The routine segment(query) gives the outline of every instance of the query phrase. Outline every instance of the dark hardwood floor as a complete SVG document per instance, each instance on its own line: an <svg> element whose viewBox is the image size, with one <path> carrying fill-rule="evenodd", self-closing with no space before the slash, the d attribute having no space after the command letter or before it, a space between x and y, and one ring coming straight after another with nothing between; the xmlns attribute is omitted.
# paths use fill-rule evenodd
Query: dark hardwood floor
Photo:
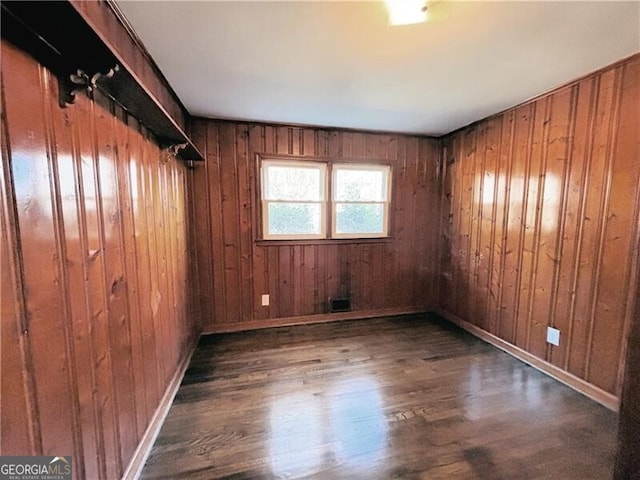
<svg viewBox="0 0 640 480"><path fill-rule="evenodd" d="M438 318L424 315L291 327L203 337L141 476L145 479L211 478L242 479L293 478L333 479L429 479L528 480L611 479L616 443L616 414L520 362Z"/></svg>

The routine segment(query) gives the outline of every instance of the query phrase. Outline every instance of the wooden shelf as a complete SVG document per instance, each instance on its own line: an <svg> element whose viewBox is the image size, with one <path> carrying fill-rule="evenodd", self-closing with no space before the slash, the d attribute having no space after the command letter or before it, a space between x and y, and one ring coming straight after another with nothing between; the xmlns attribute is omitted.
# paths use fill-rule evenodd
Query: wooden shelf
<svg viewBox="0 0 640 480"><path fill-rule="evenodd" d="M2 1L1 30L2 37L28 53L58 76L61 92L61 105L73 101L73 90L81 87L70 80L80 69L90 80L95 74L93 86L112 98L150 130L156 137L161 147L180 145L176 155L184 160L198 161L205 159L187 135L157 100L136 78L133 72L129 70L91 28L73 6L68 1L42 2ZM111 77L96 75L106 73L117 65L117 69Z"/></svg>

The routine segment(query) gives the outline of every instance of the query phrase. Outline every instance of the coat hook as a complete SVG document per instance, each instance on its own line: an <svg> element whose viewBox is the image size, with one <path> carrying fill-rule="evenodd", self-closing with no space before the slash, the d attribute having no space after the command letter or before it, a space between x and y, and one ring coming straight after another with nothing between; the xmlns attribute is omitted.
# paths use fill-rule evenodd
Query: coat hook
<svg viewBox="0 0 640 480"><path fill-rule="evenodd" d="M166 159L164 163L165 163L171 160L174 156L178 156L181 150L185 149L189 144L187 143L183 143L179 144L175 144L171 145L166 148Z"/></svg>
<svg viewBox="0 0 640 480"><path fill-rule="evenodd" d="M60 87L60 105L64 107L75 103L77 93L85 89L89 97L98 87L97 82L102 79L112 78L121 68L117 64L105 73L97 72L90 77L84 70L80 69L66 77L59 79Z"/></svg>

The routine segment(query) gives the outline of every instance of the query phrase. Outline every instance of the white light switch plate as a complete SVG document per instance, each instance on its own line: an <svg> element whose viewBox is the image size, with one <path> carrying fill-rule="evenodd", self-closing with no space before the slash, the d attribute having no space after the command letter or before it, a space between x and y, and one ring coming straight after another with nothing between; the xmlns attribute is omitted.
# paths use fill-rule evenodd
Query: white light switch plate
<svg viewBox="0 0 640 480"><path fill-rule="evenodd" d="M551 327L547 327L547 342L553 345L558 346L559 346L560 342L560 330Z"/></svg>
<svg viewBox="0 0 640 480"><path fill-rule="evenodd" d="M261 305L264 306L269 306L269 294L263 294L261 298Z"/></svg>

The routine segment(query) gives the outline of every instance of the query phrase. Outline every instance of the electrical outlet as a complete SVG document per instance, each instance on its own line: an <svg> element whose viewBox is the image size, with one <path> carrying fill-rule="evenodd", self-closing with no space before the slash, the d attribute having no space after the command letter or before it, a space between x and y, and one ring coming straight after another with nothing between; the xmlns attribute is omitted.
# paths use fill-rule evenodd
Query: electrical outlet
<svg viewBox="0 0 640 480"><path fill-rule="evenodd" d="M269 306L270 299L269 298L269 294L263 294L261 298L261 302L262 306Z"/></svg>
<svg viewBox="0 0 640 480"><path fill-rule="evenodd" d="M547 327L547 342L553 345L558 346L559 346L560 342L560 330L551 327Z"/></svg>

